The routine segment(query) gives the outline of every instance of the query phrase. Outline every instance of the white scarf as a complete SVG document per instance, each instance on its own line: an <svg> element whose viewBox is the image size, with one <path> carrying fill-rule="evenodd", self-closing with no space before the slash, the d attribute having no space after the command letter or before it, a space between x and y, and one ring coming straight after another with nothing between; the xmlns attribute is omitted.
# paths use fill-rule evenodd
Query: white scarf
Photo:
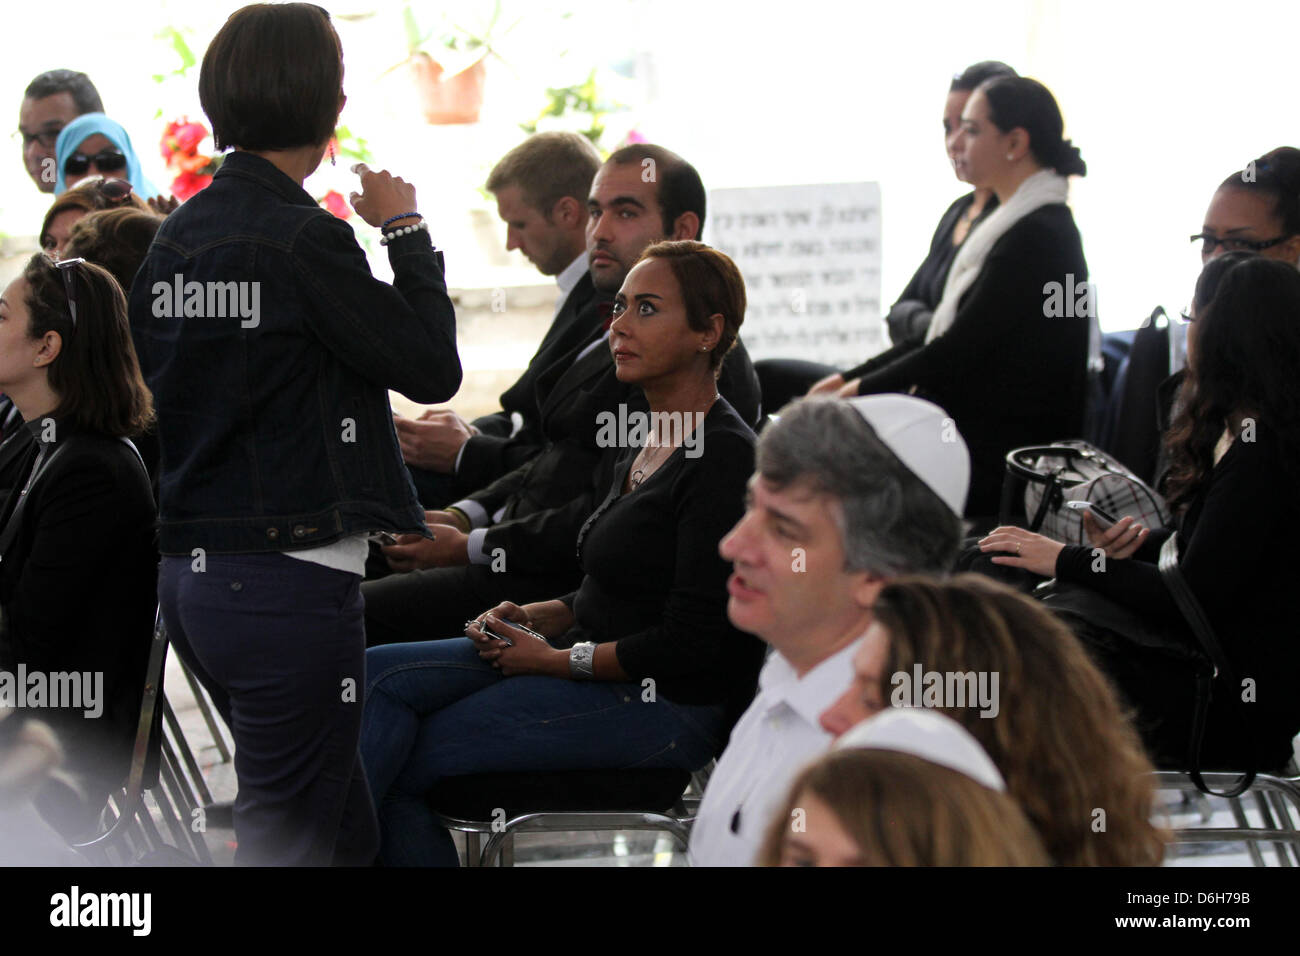
<svg viewBox="0 0 1300 956"><path fill-rule="evenodd" d="M1021 219L1042 206L1065 202L1068 192L1068 180L1051 169L1043 169L1024 180L1014 194L996 209L970 233L956 255L947 277L941 301L935 309L926 339L927 343L945 333L954 321L960 300L979 276L989 252L999 239Z"/></svg>

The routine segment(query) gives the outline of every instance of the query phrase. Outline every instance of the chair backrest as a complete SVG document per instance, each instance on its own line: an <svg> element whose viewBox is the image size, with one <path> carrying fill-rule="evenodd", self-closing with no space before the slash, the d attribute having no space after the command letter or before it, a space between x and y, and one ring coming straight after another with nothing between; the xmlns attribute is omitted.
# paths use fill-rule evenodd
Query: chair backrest
<svg viewBox="0 0 1300 956"><path fill-rule="evenodd" d="M142 808L144 792L157 782L163 736L161 723L162 709L160 703L168 641L160 610L156 615L132 757L123 795L116 799L118 816L104 832L87 841L73 844L73 848L80 851L104 849L118 841Z"/></svg>
<svg viewBox="0 0 1300 956"><path fill-rule="evenodd" d="M1160 384L1171 375L1169 322L1163 308L1157 307L1135 335L1132 347L1115 383L1101 447L1124 464L1146 483L1153 484L1161 437L1158 419L1158 392Z"/></svg>

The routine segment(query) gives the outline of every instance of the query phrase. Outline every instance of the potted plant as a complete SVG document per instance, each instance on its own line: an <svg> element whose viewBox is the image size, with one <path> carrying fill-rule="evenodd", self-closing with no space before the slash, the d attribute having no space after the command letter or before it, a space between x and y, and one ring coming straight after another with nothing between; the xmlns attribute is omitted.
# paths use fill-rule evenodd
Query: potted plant
<svg viewBox="0 0 1300 956"><path fill-rule="evenodd" d="M490 20L482 33L475 33L457 26L438 37L437 59L422 47L433 37L435 31L421 34L409 4L402 9L409 56L404 63L416 87L425 121L436 125L469 124L478 121L484 98L487 56L496 54L490 38L500 16L500 1L495 0Z"/></svg>

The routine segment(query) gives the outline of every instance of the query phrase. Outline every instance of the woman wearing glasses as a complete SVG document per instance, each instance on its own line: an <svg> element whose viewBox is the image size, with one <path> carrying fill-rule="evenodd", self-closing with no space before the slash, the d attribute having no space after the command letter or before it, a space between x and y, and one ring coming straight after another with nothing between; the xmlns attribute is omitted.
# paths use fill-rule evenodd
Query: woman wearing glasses
<svg viewBox="0 0 1300 956"><path fill-rule="evenodd" d="M1247 251L1300 266L1300 150L1290 147L1279 147L1250 163L1243 169L1228 176L1216 191L1207 210L1201 232L1191 237L1192 242L1200 244L1203 263L1226 251Z"/></svg>
<svg viewBox="0 0 1300 956"><path fill-rule="evenodd" d="M1300 481L1300 407L1294 377L1300 361L1300 272L1287 263L1237 251L1210 259L1197 282L1186 379L1180 392L1179 409L1166 439L1171 463L1164 487L1177 528L1148 531L1127 517L1105 531L1085 515L1092 547L1067 546L1019 528L999 527L980 543L983 550L1002 553L992 561L1089 587L1123 606L1181 626L1181 616L1156 568L1161 545L1176 532L1180 564L1188 585L1200 603L1240 685L1219 678L1214 684L1202 753L1203 767L1273 771L1291 756L1291 739L1300 729L1300 644L1285 596L1293 589L1292 548L1283 530L1300 522L1295 490ZM1139 713L1139 725L1158 766L1183 766L1194 708L1189 686L1163 687L1157 674L1116 676ZM1248 700L1252 728L1233 709L1233 700ZM1105 573L1094 573L1094 547L1106 551Z"/></svg>
<svg viewBox="0 0 1300 956"><path fill-rule="evenodd" d="M309 3L248 5L232 14L204 53L198 92L219 149L231 148L213 182L165 219L131 288L131 319L142 367L157 403L160 456L160 605L171 640L212 694L234 733L239 790L234 809L238 864L314 865L371 863L379 833L357 753L364 693L364 602L360 588L371 532L430 535L397 444L388 395L390 387L425 405L448 401L461 383L454 314L441 265L409 183L359 165L362 192L350 197L361 219L382 230L394 284L375 279L351 226L322 209L302 185L324 158L345 101L340 41L325 11Z"/></svg>
<svg viewBox="0 0 1300 956"><path fill-rule="evenodd" d="M98 175L108 179L116 178L128 180L140 196L145 200L158 195L159 191L144 175L126 130L119 124L102 113L88 113L78 117L60 131L56 146L56 173L55 194L60 194L87 177Z"/></svg>
<svg viewBox="0 0 1300 956"><path fill-rule="evenodd" d="M155 510L149 480L134 448L121 439L140 433L153 419L152 401L137 364L121 290L107 270L75 258L56 264L38 254L0 296L0 388L16 405L31 435L0 517L0 669L12 674L44 675L50 694L37 713L58 732L76 788L47 787L36 802L48 821L70 839L92 828L109 792L124 782L136 725L156 602L157 555L154 540Z"/></svg>

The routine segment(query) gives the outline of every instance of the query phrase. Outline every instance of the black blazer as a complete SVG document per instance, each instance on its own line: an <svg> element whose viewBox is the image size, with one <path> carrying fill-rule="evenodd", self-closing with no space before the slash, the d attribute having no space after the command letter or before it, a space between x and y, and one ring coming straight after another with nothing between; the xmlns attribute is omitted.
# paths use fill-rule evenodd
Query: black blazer
<svg viewBox="0 0 1300 956"><path fill-rule="evenodd" d="M139 710L157 600L156 508L149 480L134 451L118 439L82 432L57 458L52 460L28 493L16 535L0 562L0 599L5 625L0 634L0 667L13 673L21 663L30 672L102 672L102 716L85 718L82 707L63 712L42 710L39 716L56 728L66 752L66 766L84 787L88 808L97 813L111 788L122 785L128 767ZM4 503L3 520L6 525L39 450L39 439L29 442L19 481ZM58 441L70 441L71 425L57 424ZM29 423L34 437L40 435L40 422Z"/></svg>
<svg viewBox="0 0 1300 956"><path fill-rule="evenodd" d="M1068 206L1054 203L1035 210L1012 226L993 246L977 279L962 298L955 319L945 335L888 361L868 363L871 368L862 378L859 393L905 392L912 388L950 413L970 450L972 461L971 487L966 510L968 516L991 516L998 510L1006 453L1014 447L1047 443L1080 435L1083 425L1090 320L1083 316L1047 316L1045 285L1052 282L1065 286L1070 275L1076 288L1088 277L1080 236Z"/></svg>
<svg viewBox="0 0 1300 956"><path fill-rule="evenodd" d="M537 389L545 398L542 404L542 430L547 444L535 458L470 496L491 515L504 508L504 517L487 532L485 547L488 552L504 547L511 569L526 573L553 574L579 573L576 544L579 529L609 488L615 463L622 449L598 446L601 412L618 415L620 404L632 411L649 411L641 388L618 381L607 342L601 340L583 355L580 347L540 375ZM739 341L723 362L718 389L745 423L752 426L760 412L757 376L744 345Z"/></svg>
<svg viewBox="0 0 1300 956"><path fill-rule="evenodd" d="M538 381L557 361L574 353L600 335L603 321L598 297L589 272L585 272L567 297L524 372L500 397L502 411L474 420L482 434L469 438L464 448L457 473L458 487L481 488L536 455L546 441L541 426L541 406L546 394L538 391ZM523 417L523 428L511 438L511 412L517 412Z"/></svg>

